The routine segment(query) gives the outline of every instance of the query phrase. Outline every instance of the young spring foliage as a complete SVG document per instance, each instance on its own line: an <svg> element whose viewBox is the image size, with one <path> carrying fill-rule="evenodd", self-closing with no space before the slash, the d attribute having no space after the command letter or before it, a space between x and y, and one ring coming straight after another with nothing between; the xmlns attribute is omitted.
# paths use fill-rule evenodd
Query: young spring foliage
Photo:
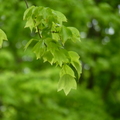
<svg viewBox="0 0 120 120"><path fill-rule="evenodd" d="M43 58L44 62L48 61L51 65L56 64L56 65L61 67L60 78L58 85L58 91L62 90L63 89L66 95L70 92L71 89L77 89L76 80L79 79L81 72L81 66L79 58L79 56L76 52L72 51L67 51L64 46L64 45L68 39L74 42L79 41L80 41L80 34L78 30L76 28L72 27L67 27L63 25L63 22L67 22L67 20L65 16L60 12L54 10L47 7L41 7L43 6L38 7L34 6L30 6L24 13L23 20L27 21L26 22L25 27L29 27L32 32L33 28L39 35L39 39L37 39L37 40L33 38L26 44L25 49L34 41L35 44L34 45L32 49L33 51L36 55L37 59Z"/></svg>
<svg viewBox="0 0 120 120"><path fill-rule="evenodd" d="M7 40L7 37L3 30L0 29L0 49L2 46L3 40Z"/></svg>

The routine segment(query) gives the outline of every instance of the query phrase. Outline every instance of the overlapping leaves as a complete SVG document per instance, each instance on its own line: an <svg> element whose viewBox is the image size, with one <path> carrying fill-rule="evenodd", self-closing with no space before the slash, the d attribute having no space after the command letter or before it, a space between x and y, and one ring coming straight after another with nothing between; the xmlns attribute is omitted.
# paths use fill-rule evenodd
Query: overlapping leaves
<svg viewBox="0 0 120 120"><path fill-rule="evenodd" d="M79 41L80 41L80 36L79 32L76 28L72 27L67 27L63 25L63 22L67 22L65 15L58 11L56 11L47 7L38 7L32 6L26 10L24 14L23 19L26 20L26 24L25 27L29 27L32 32L33 28L39 35L40 37L36 42L33 47L32 49L33 51L36 55L37 59L42 58L45 62L48 61L51 65L54 64L61 67L60 78L58 85L58 91L62 90L63 89L66 95L70 92L71 89L76 89L77 85L76 84L76 79L79 79L81 72L81 66L79 58L79 55L75 52L71 51L67 51L64 47L65 42L68 40L70 40L74 42ZM26 44L25 49L35 40L33 39L32 39ZM77 72L77 76L75 76L75 72Z"/></svg>

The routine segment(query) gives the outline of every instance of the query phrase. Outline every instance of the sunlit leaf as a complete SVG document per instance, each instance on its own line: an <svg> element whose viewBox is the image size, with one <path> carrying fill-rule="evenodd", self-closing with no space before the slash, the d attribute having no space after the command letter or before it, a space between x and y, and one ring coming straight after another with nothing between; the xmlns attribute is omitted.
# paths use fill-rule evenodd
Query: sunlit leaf
<svg viewBox="0 0 120 120"><path fill-rule="evenodd" d="M3 30L0 29L0 47L2 47L3 40L7 40L7 37Z"/></svg>
<svg viewBox="0 0 120 120"><path fill-rule="evenodd" d="M29 7L26 11L25 11L23 16L23 20L27 20L30 16L31 17L33 9L36 7L34 6Z"/></svg>
<svg viewBox="0 0 120 120"><path fill-rule="evenodd" d="M72 39L74 42L79 41L80 41L80 33L76 28L72 27L68 27L68 30L69 28L72 33Z"/></svg>
<svg viewBox="0 0 120 120"><path fill-rule="evenodd" d="M68 63L69 62L68 57L67 51L64 49L57 49L59 50L55 50L53 53L53 57L52 62L58 64L60 66L62 66L63 63Z"/></svg>
<svg viewBox="0 0 120 120"><path fill-rule="evenodd" d="M30 40L29 40L25 46L25 51L28 47L35 39L32 39Z"/></svg>
<svg viewBox="0 0 120 120"><path fill-rule="evenodd" d="M72 66L75 68L78 74L78 78L79 78L82 71L82 67L79 59L80 58L78 54L76 52L70 51L68 53L70 57Z"/></svg>
<svg viewBox="0 0 120 120"><path fill-rule="evenodd" d="M68 95L68 93L69 93L71 89L76 89L77 87L76 81L75 81L74 77L70 76L72 75L66 74L62 76L59 81L58 86L58 91L61 91L63 89L66 95Z"/></svg>
<svg viewBox="0 0 120 120"><path fill-rule="evenodd" d="M44 54L46 50L46 47L43 41L41 39L40 41L36 43L32 50L33 50L33 51L36 55L37 59L41 58Z"/></svg>
<svg viewBox="0 0 120 120"><path fill-rule="evenodd" d="M78 62L80 57L77 53L73 51L69 51L68 53L69 53L71 61L75 61Z"/></svg>
<svg viewBox="0 0 120 120"><path fill-rule="evenodd" d="M25 26L26 27L24 28L29 27L31 31L32 33L32 29L36 26L35 25L34 21L31 16L27 21Z"/></svg>
<svg viewBox="0 0 120 120"><path fill-rule="evenodd" d="M82 73L82 66L80 62L76 62L72 61L71 63L76 70L77 71L78 79L80 78L80 74Z"/></svg>
<svg viewBox="0 0 120 120"><path fill-rule="evenodd" d="M71 67L66 64L65 63L62 67L60 74L60 78L61 77L66 74L68 74L72 76L73 77L75 77L74 72L71 68Z"/></svg>
<svg viewBox="0 0 120 120"><path fill-rule="evenodd" d="M45 62L49 62L52 66L53 62L52 63L53 56L50 51L46 51L43 57L43 61Z"/></svg>
<svg viewBox="0 0 120 120"><path fill-rule="evenodd" d="M45 38L45 42L47 46L47 50L51 52L51 54L55 54L53 53L61 47L59 43L56 41L52 39L48 39L50 38L46 39Z"/></svg>
<svg viewBox="0 0 120 120"><path fill-rule="evenodd" d="M57 16L57 20L61 25L62 23L63 22L67 22L67 19L64 14L58 11L53 11L53 13Z"/></svg>
<svg viewBox="0 0 120 120"><path fill-rule="evenodd" d="M60 26L59 25L54 23L53 21L52 24L52 29L51 27L52 39L53 39L57 41L61 40L60 39L60 33L59 35L60 30Z"/></svg>
<svg viewBox="0 0 120 120"><path fill-rule="evenodd" d="M60 33L63 45L68 39L70 39L72 36L72 34L71 30L64 26L63 25Z"/></svg>

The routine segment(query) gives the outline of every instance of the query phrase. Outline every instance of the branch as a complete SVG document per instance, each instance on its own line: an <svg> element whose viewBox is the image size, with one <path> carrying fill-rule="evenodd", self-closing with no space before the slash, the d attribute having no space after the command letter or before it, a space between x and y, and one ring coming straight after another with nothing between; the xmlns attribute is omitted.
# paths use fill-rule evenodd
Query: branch
<svg viewBox="0 0 120 120"><path fill-rule="evenodd" d="M42 38L41 33L40 35L40 31L37 25L37 29L39 37ZM29 6L27 0L24 0L27 8L29 8ZM35 19L34 22L36 22Z"/></svg>

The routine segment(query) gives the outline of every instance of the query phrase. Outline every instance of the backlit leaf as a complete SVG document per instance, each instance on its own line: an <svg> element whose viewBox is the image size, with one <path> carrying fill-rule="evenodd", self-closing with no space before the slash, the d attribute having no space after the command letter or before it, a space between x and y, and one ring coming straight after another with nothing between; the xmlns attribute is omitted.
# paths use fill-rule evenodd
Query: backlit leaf
<svg viewBox="0 0 120 120"><path fill-rule="evenodd" d="M32 30L35 26L34 21L31 16L27 21L25 26L26 27L24 28L29 27L31 31L32 33Z"/></svg>
<svg viewBox="0 0 120 120"><path fill-rule="evenodd" d="M70 57L71 61L75 61L78 62L80 57L77 53L73 51L70 51L68 52Z"/></svg>
<svg viewBox="0 0 120 120"><path fill-rule="evenodd" d="M59 25L54 23L53 21L52 24L52 29L51 27L52 39L53 39L57 41L61 40L60 39L60 33L59 35L60 30L60 26Z"/></svg>
<svg viewBox="0 0 120 120"><path fill-rule="evenodd" d="M0 29L0 47L2 47L3 40L7 40L7 37L3 30Z"/></svg>
<svg viewBox="0 0 120 120"><path fill-rule="evenodd" d="M82 71L82 67L79 59L80 58L78 54L76 52L70 51L68 53L70 57L72 66L75 68L78 74L78 78L79 78Z"/></svg>
<svg viewBox="0 0 120 120"><path fill-rule="evenodd" d="M32 39L30 40L29 40L25 46L25 51L28 47L35 39Z"/></svg>
<svg viewBox="0 0 120 120"><path fill-rule="evenodd" d="M75 77L74 72L71 68L71 67L66 64L65 63L62 67L60 74L60 78L61 77L66 74L68 74L72 76L73 77Z"/></svg>
<svg viewBox="0 0 120 120"><path fill-rule="evenodd" d="M49 62L52 66L53 62L52 63L53 56L50 51L48 51L46 52L45 53L43 57L43 61L45 62Z"/></svg>
<svg viewBox="0 0 120 120"><path fill-rule="evenodd" d="M79 41L80 41L80 33L76 28L72 27L68 27L68 30L69 28L72 33L72 39L74 42Z"/></svg>
<svg viewBox="0 0 120 120"><path fill-rule="evenodd" d="M60 66L62 66L62 64L67 63L69 62L68 57L67 51L66 50L61 48L62 49L55 50L53 53L53 57L52 62L58 64Z"/></svg>
<svg viewBox="0 0 120 120"><path fill-rule="evenodd" d="M54 51L58 50L61 46L60 45L58 42L52 39L48 39L50 38L46 39L45 38L45 42L47 46L47 50L51 52L51 54L54 54Z"/></svg>
<svg viewBox="0 0 120 120"><path fill-rule="evenodd" d="M72 61L71 63L76 70L77 71L78 79L80 78L80 74L82 73L82 66L80 62L76 62Z"/></svg>
<svg viewBox="0 0 120 120"><path fill-rule="evenodd" d="M58 11L53 11L53 13L57 16L57 20L61 25L62 23L63 22L67 22L67 17L66 19L65 15Z"/></svg>
<svg viewBox="0 0 120 120"><path fill-rule="evenodd" d="M33 50L33 51L36 55L37 59L41 58L44 54L46 50L46 47L43 41L41 39L40 41L36 43L32 50Z"/></svg>
<svg viewBox="0 0 120 120"><path fill-rule="evenodd" d="M70 92L71 89L76 89L77 87L76 81L75 81L74 77L70 76L72 75L66 74L62 76L59 81L58 86L58 91L61 91L63 89L66 95Z"/></svg>
<svg viewBox="0 0 120 120"><path fill-rule="evenodd" d="M72 35L72 34L71 30L64 26L62 26L60 34L61 36L62 41L63 45L68 39L71 39Z"/></svg>
<svg viewBox="0 0 120 120"><path fill-rule="evenodd" d="M25 11L23 16L23 20L27 20L30 16L31 17L33 9L36 7L34 6L29 7L26 11Z"/></svg>

